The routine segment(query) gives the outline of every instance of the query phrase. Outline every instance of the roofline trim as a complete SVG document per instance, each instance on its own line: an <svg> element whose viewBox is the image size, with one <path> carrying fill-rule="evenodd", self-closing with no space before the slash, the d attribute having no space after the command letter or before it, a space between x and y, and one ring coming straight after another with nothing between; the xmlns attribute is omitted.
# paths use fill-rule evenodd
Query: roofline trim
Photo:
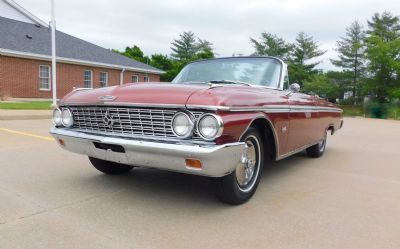
<svg viewBox="0 0 400 249"><path fill-rule="evenodd" d="M8 4L26 17L39 25L43 26L44 27L48 27L49 25L42 20L37 17L27 10L14 1L12 0L4 0L4 2Z"/></svg>
<svg viewBox="0 0 400 249"><path fill-rule="evenodd" d="M127 70L139 72L158 74L160 75L166 73L161 70L150 70L141 68L119 65L103 63L74 59L62 57L56 57L57 62L65 63L70 64L83 65L99 67L106 68L122 70ZM23 52L12 50L4 49L0 48L0 55L4 55L4 56L24 58L31 59L36 59L50 61L52 56L39 54Z"/></svg>

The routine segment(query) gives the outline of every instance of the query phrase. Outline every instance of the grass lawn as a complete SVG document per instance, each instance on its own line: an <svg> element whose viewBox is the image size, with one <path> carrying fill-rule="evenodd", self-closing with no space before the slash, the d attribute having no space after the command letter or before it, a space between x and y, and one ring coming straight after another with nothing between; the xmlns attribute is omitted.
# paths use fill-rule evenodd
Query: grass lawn
<svg viewBox="0 0 400 249"><path fill-rule="evenodd" d="M352 117L360 116L364 116L364 107L362 106L344 105L343 105L339 107L343 109L343 116Z"/></svg>
<svg viewBox="0 0 400 249"><path fill-rule="evenodd" d="M365 107L361 106L345 105L343 105L339 107L343 109L343 116L350 117L358 117L362 116L363 117L378 118L391 119L400 120L400 107L392 106L388 106L384 108L381 114L381 116L377 116L377 112L375 109L375 113L370 107L369 109L365 109Z"/></svg>
<svg viewBox="0 0 400 249"><path fill-rule="evenodd" d="M4 109L23 110L50 110L51 108L52 102L50 101L30 101L28 102L0 102L0 109Z"/></svg>

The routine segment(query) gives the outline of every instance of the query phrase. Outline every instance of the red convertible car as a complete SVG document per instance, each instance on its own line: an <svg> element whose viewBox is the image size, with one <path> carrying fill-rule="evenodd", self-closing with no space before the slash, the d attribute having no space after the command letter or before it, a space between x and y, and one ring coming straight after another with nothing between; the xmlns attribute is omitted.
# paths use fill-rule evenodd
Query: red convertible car
<svg viewBox="0 0 400 249"><path fill-rule="evenodd" d="M328 133L332 134L342 127L342 110L335 105L316 96L312 96L299 92L300 88L298 84L289 85L289 78L286 64L281 59L270 57L234 57L199 61L187 65L171 83L135 83L96 89L77 89L65 96L53 113L54 126L50 132L64 149L86 155L95 168L107 174L119 174L128 172L135 166L154 168L211 177L215 183L216 194L222 201L232 204L240 204L246 201L255 193L264 166L273 160L279 160L304 150L311 157L319 157L324 153Z"/></svg>

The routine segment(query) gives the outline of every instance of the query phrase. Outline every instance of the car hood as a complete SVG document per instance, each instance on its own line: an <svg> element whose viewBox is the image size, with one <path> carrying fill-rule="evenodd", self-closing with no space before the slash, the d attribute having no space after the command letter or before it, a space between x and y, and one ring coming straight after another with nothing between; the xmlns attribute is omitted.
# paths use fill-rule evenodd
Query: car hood
<svg viewBox="0 0 400 249"><path fill-rule="evenodd" d="M151 104L206 106L225 106L234 107L261 106L267 104L274 104L282 103L284 96L281 91L257 87L253 87L244 85L216 85L210 86L206 84L183 84L161 83L132 83L132 84L87 90L86 89L73 91L62 99L62 104L97 104L104 103L100 97L108 96L112 99L110 102L126 103Z"/></svg>
<svg viewBox="0 0 400 249"><path fill-rule="evenodd" d="M164 83L134 83L130 84L126 84L121 86L116 86L94 89L86 89L76 90L65 96L61 102L64 104L94 104L103 103L100 97L109 96L115 98L109 102L128 103L153 104L180 105L184 105L192 94L197 91L208 87L204 85L188 85Z"/></svg>

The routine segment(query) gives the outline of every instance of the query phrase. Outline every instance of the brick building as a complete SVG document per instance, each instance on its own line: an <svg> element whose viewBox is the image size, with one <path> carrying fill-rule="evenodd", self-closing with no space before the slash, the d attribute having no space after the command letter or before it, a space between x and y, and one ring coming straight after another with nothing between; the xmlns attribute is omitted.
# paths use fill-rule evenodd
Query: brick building
<svg viewBox="0 0 400 249"><path fill-rule="evenodd" d="M11 0L0 0L0 94L15 97L42 98L51 98L52 93L51 84L51 31L48 25ZM57 96L61 97L76 87L93 88L116 85L132 82L160 81L160 74L165 73L160 70L80 39L56 30L57 78Z"/></svg>

